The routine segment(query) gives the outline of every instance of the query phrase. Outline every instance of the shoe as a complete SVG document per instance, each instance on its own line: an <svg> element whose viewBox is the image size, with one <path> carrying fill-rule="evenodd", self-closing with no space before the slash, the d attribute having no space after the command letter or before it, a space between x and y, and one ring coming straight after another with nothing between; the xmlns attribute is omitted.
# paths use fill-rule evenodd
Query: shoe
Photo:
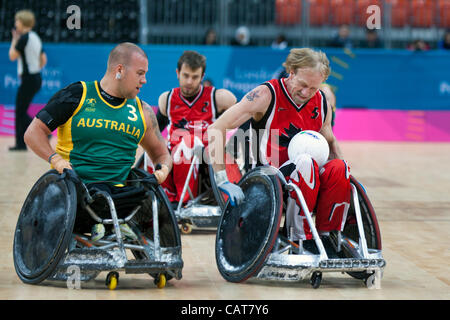
<svg viewBox="0 0 450 320"><path fill-rule="evenodd" d="M13 147L9 147L9 151L27 151L27 148L26 147L12 146Z"/></svg>
<svg viewBox="0 0 450 320"><path fill-rule="evenodd" d="M120 228L122 234L122 238L128 238L132 240L138 240L138 237L127 224L122 224L121 223Z"/></svg>
<svg viewBox="0 0 450 320"><path fill-rule="evenodd" d="M91 235L91 239L94 243L95 242L103 238L105 234L105 228L103 224L95 224L92 228Z"/></svg>

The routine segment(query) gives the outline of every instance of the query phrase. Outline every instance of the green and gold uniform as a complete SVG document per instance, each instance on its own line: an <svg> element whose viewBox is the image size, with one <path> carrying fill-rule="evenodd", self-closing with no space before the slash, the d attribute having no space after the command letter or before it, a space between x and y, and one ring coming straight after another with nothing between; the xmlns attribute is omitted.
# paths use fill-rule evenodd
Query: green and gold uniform
<svg viewBox="0 0 450 320"><path fill-rule="evenodd" d="M66 122L58 127L58 139L56 150L63 158L69 161L78 175L85 183L98 182L107 182L113 185L121 185L126 180L135 161L136 150L146 131L146 125L140 98L124 100L120 105L114 106L107 102L100 93L98 81L91 82L81 82L83 92L77 108Z"/></svg>

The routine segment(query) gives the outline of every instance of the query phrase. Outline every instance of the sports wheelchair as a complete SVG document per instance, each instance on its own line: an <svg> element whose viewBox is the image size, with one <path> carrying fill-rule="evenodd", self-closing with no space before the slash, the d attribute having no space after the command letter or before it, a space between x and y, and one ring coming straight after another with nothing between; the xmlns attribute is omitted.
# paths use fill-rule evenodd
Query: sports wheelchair
<svg viewBox="0 0 450 320"><path fill-rule="evenodd" d="M194 228L205 229L216 229L228 198L226 194L220 191L215 182L214 172L212 166L204 161L200 161L200 159L207 159L207 150L203 147L194 149L188 174L184 183L181 196L179 202L173 204L173 208L182 233L185 234L190 234ZM226 169L229 180L235 183L239 181L245 171L243 164L239 165L235 158L230 153L226 153ZM197 196L194 197L192 190L189 186L189 182L197 165L199 166L198 172L199 180ZM148 157L145 153L137 162L137 166L149 172L152 172L152 165ZM186 203L182 203L187 192L190 200Z"/></svg>
<svg viewBox="0 0 450 320"><path fill-rule="evenodd" d="M308 277L313 288L320 287L323 272L345 272L355 278L363 280L368 288L380 288L382 273L386 263L382 256L381 236L374 210L363 187L352 175L351 177L352 200L342 232L333 232L329 235L339 257L335 259L329 258L314 223L312 214L308 209L299 187L287 181L278 169L268 166L259 166L246 173L239 183L246 197L241 205L234 207L227 203L218 227L215 246L217 267L222 276L229 282L243 282L252 277L256 279L298 281ZM303 248L301 240L298 244L291 238L292 232L286 225L286 201L289 191L295 191L298 197L313 235L319 254L315 254Z"/></svg>
<svg viewBox="0 0 450 320"><path fill-rule="evenodd" d="M146 273L154 278L154 282L158 288L163 288L171 277L180 280L182 276L183 261L181 257L181 244L179 231L173 211L163 190L156 182L155 177L140 169L133 168L128 178L126 192L111 193L98 188L97 184L85 185L77 176L74 171L65 169L63 175L54 170L47 171L33 186L26 199L19 216L14 235L13 254L16 273L23 282L29 284L38 284L45 280L76 281L88 281L95 278L101 271L109 271L106 280L107 287L112 290L116 288L119 278L119 270L133 275ZM108 229L103 238L93 243L87 234L94 223L103 223ZM121 223L127 223L137 237L136 241L123 237L120 228ZM127 250L131 251L132 259L127 257Z"/></svg>

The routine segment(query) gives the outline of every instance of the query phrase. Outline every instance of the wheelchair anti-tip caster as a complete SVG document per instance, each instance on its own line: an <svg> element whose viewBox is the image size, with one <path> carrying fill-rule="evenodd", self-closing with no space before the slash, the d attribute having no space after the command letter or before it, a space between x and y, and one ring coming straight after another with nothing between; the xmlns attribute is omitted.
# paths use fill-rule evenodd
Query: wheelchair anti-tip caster
<svg viewBox="0 0 450 320"><path fill-rule="evenodd" d="M114 271L113 272L109 272L106 278L106 280L105 282L107 287L111 290L115 290L118 284L119 280L119 273Z"/></svg>
<svg viewBox="0 0 450 320"><path fill-rule="evenodd" d="M316 271L315 273L314 271L310 279L310 282L313 288L315 289L319 288L320 285L322 280L322 272Z"/></svg>
<svg viewBox="0 0 450 320"><path fill-rule="evenodd" d="M365 278L364 281L365 284L368 289L379 289L380 287L380 277L381 279L380 271L374 271Z"/></svg>

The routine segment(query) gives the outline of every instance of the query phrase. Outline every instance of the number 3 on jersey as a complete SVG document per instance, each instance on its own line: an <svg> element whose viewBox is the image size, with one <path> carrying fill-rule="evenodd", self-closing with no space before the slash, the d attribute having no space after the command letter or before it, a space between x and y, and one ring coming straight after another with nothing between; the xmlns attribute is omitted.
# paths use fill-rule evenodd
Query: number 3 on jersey
<svg viewBox="0 0 450 320"><path fill-rule="evenodd" d="M130 114L133 116L129 116L128 119L131 121L135 121L139 118L138 117L136 113L136 108L133 106L129 104L127 104L127 107L130 108Z"/></svg>

